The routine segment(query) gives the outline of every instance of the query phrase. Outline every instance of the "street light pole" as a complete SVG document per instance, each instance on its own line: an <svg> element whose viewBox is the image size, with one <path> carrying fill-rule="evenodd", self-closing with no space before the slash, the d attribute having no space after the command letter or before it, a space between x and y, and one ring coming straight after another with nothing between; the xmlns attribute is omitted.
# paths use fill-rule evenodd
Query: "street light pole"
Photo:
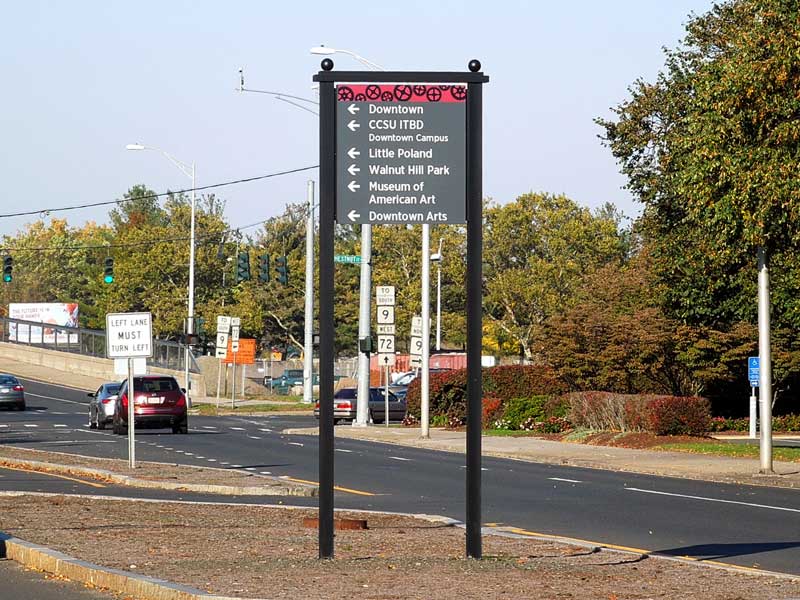
<svg viewBox="0 0 800 600"><path fill-rule="evenodd" d="M437 262L437 312L436 335L436 350L438 353L441 349L441 263L443 258L442 251L443 238L439 238L439 246L437 254L431 255L431 261Z"/></svg>
<svg viewBox="0 0 800 600"><path fill-rule="evenodd" d="M363 224L361 232L361 252L360 275L358 336L360 341L371 336L371 282L372 229L370 224ZM353 426L366 426L368 422L369 410L368 405L369 399L370 381L369 356L365 353L361 352L359 347L358 357L357 392L357 406L356 417L353 422ZM368 60L349 50L332 48L321 45L310 49L311 53L317 55L330 55L339 53L348 55L372 70L380 71L385 70L380 65Z"/></svg>
<svg viewBox="0 0 800 600"><path fill-rule="evenodd" d="M186 326L186 334L194 334L194 298L195 244L196 180L195 162L188 164L181 161L159 148L137 144L127 144L126 149L135 151L148 150L153 150L162 154L182 172L191 179L191 207L190 230L189 270L187 319ZM191 356L191 351L188 343L185 344L184 365L185 386L188 406L191 406L191 386L189 365Z"/></svg>
<svg viewBox="0 0 800 600"><path fill-rule="evenodd" d="M314 296L313 283L314 261L314 180L309 180L307 184L307 195L308 213L306 221L306 259L305 282L305 308L304 373L303 402L310 404L313 400L313 312Z"/></svg>

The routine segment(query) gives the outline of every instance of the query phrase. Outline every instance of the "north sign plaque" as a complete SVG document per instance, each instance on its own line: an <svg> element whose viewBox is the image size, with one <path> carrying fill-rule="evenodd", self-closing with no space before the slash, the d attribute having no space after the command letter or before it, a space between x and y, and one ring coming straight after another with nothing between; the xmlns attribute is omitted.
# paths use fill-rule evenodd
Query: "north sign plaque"
<svg viewBox="0 0 800 600"><path fill-rule="evenodd" d="M344 224L411 224L466 223L466 85L371 84L367 85L340 84L337 88L336 123L337 223Z"/></svg>

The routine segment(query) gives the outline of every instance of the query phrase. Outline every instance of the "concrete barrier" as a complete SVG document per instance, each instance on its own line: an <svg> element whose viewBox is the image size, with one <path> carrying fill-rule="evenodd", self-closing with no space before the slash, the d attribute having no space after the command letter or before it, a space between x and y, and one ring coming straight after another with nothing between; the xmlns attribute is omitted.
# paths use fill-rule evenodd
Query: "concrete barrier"
<svg viewBox="0 0 800 600"><path fill-rule="evenodd" d="M114 373L114 363L112 359L101 358L25 345L5 342L0 342L0 358L5 358L28 364L40 366L52 370L68 374L72 373L95 377L108 381L117 381L121 379L119 375ZM193 396L206 396L205 382L201 374L190 373ZM178 371L148 366L148 372L154 374L173 375L182 385L184 375L183 371Z"/></svg>

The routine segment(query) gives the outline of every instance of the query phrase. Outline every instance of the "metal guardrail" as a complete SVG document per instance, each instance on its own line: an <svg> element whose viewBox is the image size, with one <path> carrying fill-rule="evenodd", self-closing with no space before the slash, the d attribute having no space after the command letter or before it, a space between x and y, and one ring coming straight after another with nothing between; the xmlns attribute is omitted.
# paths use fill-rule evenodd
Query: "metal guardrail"
<svg viewBox="0 0 800 600"><path fill-rule="evenodd" d="M0 317L0 341L101 358L106 358L106 331L74 327L68 327L29 321ZM180 371L184 369L185 346L177 342L165 340L154 339L154 352L152 358L146 359L149 366ZM201 372L191 351L190 352L190 372L195 373Z"/></svg>

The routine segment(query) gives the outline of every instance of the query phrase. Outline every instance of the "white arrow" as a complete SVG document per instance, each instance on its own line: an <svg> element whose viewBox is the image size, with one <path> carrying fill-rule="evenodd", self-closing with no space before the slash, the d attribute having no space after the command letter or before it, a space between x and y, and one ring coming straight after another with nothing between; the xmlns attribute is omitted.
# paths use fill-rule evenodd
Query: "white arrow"
<svg viewBox="0 0 800 600"><path fill-rule="evenodd" d="M354 104L350 104L347 110L351 113L349 114L354 115L361 110L361 109Z"/></svg>
<svg viewBox="0 0 800 600"><path fill-rule="evenodd" d="M355 191L361 187L361 186L354 181L351 181L347 186L350 191L354 193L355 193Z"/></svg>
<svg viewBox="0 0 800 600"><path fill-rule="evenodd" d="M361 170L360 168L356 167L356 165L355 164L351 164L347 169L351 176L355 176L355 174Z"/></svg>
<svg viewBox="0 0 800 600"><path fill-rule="evenodd" d="M358 156L360 156L360 152L358 151L353 147L351 147L347 153L349 157L353 160Z"/></svg>
<svg viewBox="0 0 800 600"><path fill-rule="evenodd" d="M355 209L352 209L347 215L351 222L354 222L361 216L359 212L358 214Z"/></svg>
<svg viewBox="0 0 800 600"><path fill-rule="evenodd" d="M351 131L355 131L358 128L360 128L360 126L355 120L351 120L348 124L347 126Z"/></svg>

